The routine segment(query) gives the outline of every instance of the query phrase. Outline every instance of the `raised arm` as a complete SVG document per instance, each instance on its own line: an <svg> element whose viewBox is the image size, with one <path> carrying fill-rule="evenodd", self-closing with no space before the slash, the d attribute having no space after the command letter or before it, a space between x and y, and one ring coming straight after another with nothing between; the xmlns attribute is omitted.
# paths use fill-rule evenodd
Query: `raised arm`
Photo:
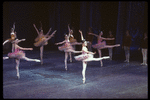
<svg viewBox="0 0 150 100"><path fill-rule="evenodd" d="M84 40L83 35L81 30L78 31L81 33L81 40Z"/></svg>
<svg viewBox="0 0 150 100"><path fill-rule="evenodd" d="M48 37L49 39L53 37L57 30L56 30Z"/></svg>
<svg viewBox="0 0 150 100"><path fill-rule="evenodd" d="M69 35L71 30L68 23L68 27Z"/></svg>
<svg viewBox="0 0 150 100"><path fill-rule="evenodd" d="M15 31L15 23L14 21L13 28Z"/></svg>
<svg viewBox="0 0 150 100"><path fill-rule="evenodd" d="M89 33L87 34L93 35L97 37L98 37L98 35L93 33Z"/></svg>
<svg viewBox="0 0 150 100"><path fill-rule="evenodd" d="M46 35L47 37L50 32L52 28L50 28Z"/></svg>
<svg viewBox="0 0 150 100"><path fill-rule="evenodd" d="M33 25L36 30L39 36L39 32L38 29L37 29L35 24L33 24Z"/></svg>

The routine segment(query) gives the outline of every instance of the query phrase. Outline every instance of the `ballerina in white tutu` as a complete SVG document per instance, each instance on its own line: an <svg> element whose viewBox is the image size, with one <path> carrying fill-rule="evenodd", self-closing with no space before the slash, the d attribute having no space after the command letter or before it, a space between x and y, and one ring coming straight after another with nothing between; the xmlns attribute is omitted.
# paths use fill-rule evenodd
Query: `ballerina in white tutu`
<svg viewBox="0 0 150 100"><path fill-rule="evenodd" d="M83 41L82 48L82 52L81 50L82 54L74 57L77 61L82 61L83 65L82 75L83 77L83 82L84 84L86 79L85 78L85 73L87 65L87 62L92 61L99 61L103 59L107 59L110 57L108 56L98 58L94 58L93 56L95 53L88 51L87 46L86 48L87 44L87 43L83 37L82 33L83 32L79 30L79 31L81 34L81 40Z"/></svg>

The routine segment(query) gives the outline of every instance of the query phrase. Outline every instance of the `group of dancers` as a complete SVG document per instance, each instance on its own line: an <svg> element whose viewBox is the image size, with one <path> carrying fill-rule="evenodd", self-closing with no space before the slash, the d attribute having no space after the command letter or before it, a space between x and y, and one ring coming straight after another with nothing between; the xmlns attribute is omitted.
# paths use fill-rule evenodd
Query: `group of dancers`
<svg viewBox="0 0 150 100"><path fill-rule="evenodd" d="M103 33L102 31L97 35L91 32L88 33L88 35L92 35L97 37L97 44L91 46L96 49L97 49L99 54L99 58L94 58L94 54L96 54L96 52L93 52L89 51L87 47L90 42L91 41L86 41L83 36L83 34L81 30L79 30L79 34L80 32L82 42L77 42L73 35L73 31L70 27L68 23L68 29L69 33L67 34L65 34L65 40L61 42L57 43L54 44L57 45L64 44L60 46L58 46L58 50L66 52L65 53L65 61L64 59L65 67L66 71L67 69L67 60L69 55L70 57L70 62L72 62L72 57L71 53L81 53L80 55L76 56L74 56L75 60L80 61L82 61L83 66L82 73L83 79L82 79L84 84L86 79L85 77L85 73L87 65L87 62L92 61L100 61L101 66L103 66L102 59L111 59L112 61L112 48L120 46L120 44L112 45L107 45L105 40L109 40L110 41L116 39L113 37L114 38L110 37L106 38L102 37ZM8 57L3 57L3 59L15 58L16 62L17 78L19 79L20 78L19 71L19 67L20 59L25 59L23 60L30 61L41 62L41 66L43 63L43 53L44 45L47 45L49 40L53 37L57 30L55 30L50 36L49 34L51 30L51 27L49 30L46 35L44 35L42 27L42 23L40 21L41 26L39 30L37 29L35 24L33 24L33 25L35 29L38 34L38 35L35 39L35 41L34 46L39 47L40 47L40 60L38 59L33 59L26 57L24 52L20 50L33 50L33 48L23 48L18 45L19 42L24 41L26 40L24 39L20 39L22 40L17 39L16 33L15 30L15 24L14 22L13 27L11 30L11 34L10 32L11 38L4 41L3 44L3 45L8 42L11 42L12 44L12 52L10 53L8 53ZM101 54L101 49L105 49L103 48L107 48L111 49L109 54L111 55L107 56L102 57ZM75 45L82 45L82 50L80 51L76 51L75 49Z"/></svg>

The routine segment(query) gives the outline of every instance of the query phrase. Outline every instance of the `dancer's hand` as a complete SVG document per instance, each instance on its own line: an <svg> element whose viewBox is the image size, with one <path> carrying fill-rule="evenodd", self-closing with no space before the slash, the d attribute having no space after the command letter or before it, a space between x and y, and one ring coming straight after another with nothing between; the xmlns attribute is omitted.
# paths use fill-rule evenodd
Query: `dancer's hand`
<svg viewBox="0 0 150 100"><path fill-rule="evenodd" d="M27 39L22 39L22 41L25 41Z"/></svg>
<svg viewBox="0 0 150 100"><path fill-rule="evenodd" d="M87 33L90 34L92 33Z"/></svg>
<svg viewBox="0 0 150 100"><path fill-rule="evenodd" d="M29 48L29 50L33 50L33 48Z"/></svg>
<svg viewBox="0 0 150 100"><path fill-rule="evenodd" d="M35 27L35 24L32 25Z"/></svg>
<svg viewBox="0 0 150 100"><path fill-rule="evenodd" d="M56 42L55 45L58 45Z"/></svg>
<svg viewBox="0 0 150 100"><path fill-rule="evenodd" d="M140 48L137 49L140 50Z"/></svg>
<svg viewBox="0 0 150 100"><path fill-rule="evenodd" d="M83 33L81 32L83 31L79 30L80 33Z"/></svg>

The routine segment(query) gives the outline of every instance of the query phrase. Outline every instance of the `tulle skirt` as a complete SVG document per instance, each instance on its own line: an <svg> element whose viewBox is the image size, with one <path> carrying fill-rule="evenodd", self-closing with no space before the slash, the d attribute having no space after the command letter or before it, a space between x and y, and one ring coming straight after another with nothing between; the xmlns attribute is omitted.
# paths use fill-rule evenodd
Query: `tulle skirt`
<svg viewBox="0 0 150 100"><path fill-rule="evenodd" d="M66 43L63 45L58 47L59 50L61 51L65 51L70 52L68 51L74 50L72 46L71 47L70 43Z"/></svg>
<svg viewBox="0 0 150 100"><path fill-rule="evenodd" d="M93 54L83 54L73 57L76 59L74 60L80 61L87 60L85 59L93 58Z"/></svg>
<svg viewBox="0 0 150 100"><path fill-rule="evenodd" d="M94 47L92 48L98 49L102 48L106 46L106 42L104 41L102 42L91 46Z"/></svg>
<svg viewBox="0 0 150 100"><path fill-rule="evenodd" d="M25 53L23 51L19 50L15 50L15 52L9 53L8 52L8 57L11 58L15 58L19 59L23 57L24 55L25 57Z"/></svg>

